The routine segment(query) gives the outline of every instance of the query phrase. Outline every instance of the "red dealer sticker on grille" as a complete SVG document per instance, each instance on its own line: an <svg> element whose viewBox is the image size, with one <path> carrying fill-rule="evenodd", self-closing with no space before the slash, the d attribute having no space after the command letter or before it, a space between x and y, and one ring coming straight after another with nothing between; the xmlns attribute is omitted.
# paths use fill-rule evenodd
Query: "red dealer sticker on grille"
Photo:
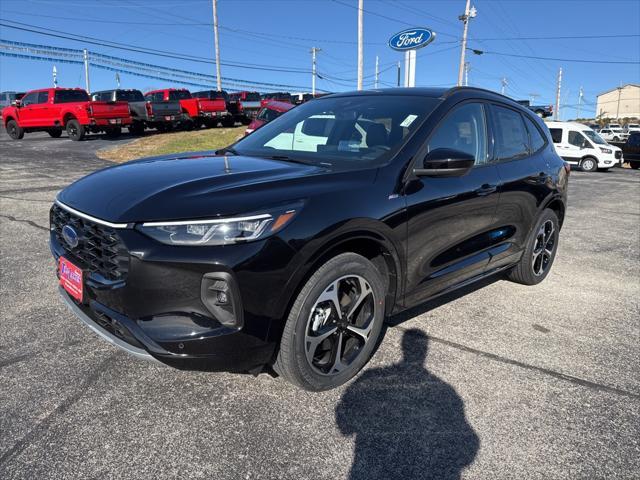
<svg viewBox="0 0 640 480"><path fill-rule="evenodd" d="M83 280L82 282L83 275L82 270L64 257L60 257L59 262L59 271L60 285L74 298L80 302L83 300Z"/></svg>

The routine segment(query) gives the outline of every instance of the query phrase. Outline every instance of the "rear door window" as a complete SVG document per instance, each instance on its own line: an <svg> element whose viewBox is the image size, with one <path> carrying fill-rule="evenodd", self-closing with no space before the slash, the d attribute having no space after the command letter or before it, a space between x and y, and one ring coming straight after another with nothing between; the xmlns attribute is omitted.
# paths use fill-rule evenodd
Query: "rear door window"
<svg viewBox="0 0 640 480"><path fill-rule="evenodd" d="M529 140L527 131L520 113L505 107L492 105L495 146L495 158L499 161L506 161L526 157L529 153Z"/></svg>
<svg viewBox="0 0 640 480"><path fill-rule="evenodd" d="M89 97L87 93L83 90L59 90L55 92L54 103L65 103L82 102L89 101Z"/></svg>
<svg viewBox="0 0 640 480"><path fill-rule="evenodd" d="M562 142L562 136L563 130L560 128L550 128L549 130L554 144L558 144Z"/></svg>
<svg viewBox="0 0 640 480"><path fill-rule="evenodd" d="M39 104L43 104L48 102L49 96L49 92L47 91L42 91L38 93L38 97L37 102Z"/></svg>

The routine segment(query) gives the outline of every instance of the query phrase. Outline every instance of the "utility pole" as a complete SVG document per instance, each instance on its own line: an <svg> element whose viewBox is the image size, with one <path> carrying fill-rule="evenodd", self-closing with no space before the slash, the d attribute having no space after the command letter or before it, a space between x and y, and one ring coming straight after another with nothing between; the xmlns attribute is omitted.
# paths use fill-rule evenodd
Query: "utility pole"
<svg viewBox="0 0 640 480"><path fill-rule="evenodd" d="M469 20L477 16L477 11L474 7L470 7L470 0L466 0L465 14L459 16L459 20L463 21L464 26L463 33L461 53L459 67L458 77L458 81L457 85L460 86L462 85L463 77L463 73L465 66L465 58L468 30Z"/></svg>
<svg viewBox="0 0 640 480"><path fill-rule="evenodd" d="M217 0L212 0L213 12L214 41L215 47L216 78L217 84L217 90L220 91L222 90L221 80L220 61L219 46L218 27L217 4Z"/></svg>
<svg viewBox="0 0 640 480"><path fill-rule="evenodd" d="M577 110L577 119L580 119L581 107L581 105L583 97L583 87L581 86L579 90L579 94Z"/></svg>
<svg viewBox="0 0 640 480"><path fill-rule="evenodd" d="M311 51L310 51L312 55L312 95L315 96L316 90L316 75L317 77L316 68L316 53L321 51L321 49L320 48L312 47Z"/></svg>
<svg viewBox="0 0 640 480"><path fill-rule="evenodd" d="M470 69L470 64L469 62L465 62L464 67L464 85L467 86L468 86L468 76Z"/></svg>
<svg viewBox="0 0 640 480"><path fill-rule="evenodd" d="M358 61L357 86L357 90L363 90L363 71L364 67L363 52L363 0L359 0L358 3Z"/></svg>
<svg viewBox="0 0 640 480"><path fill-rule="evenodd" d="M376 89L378 88L379 72L379 58L376 54L375 68L375 72L374 87Z"/></svg>
<svg viewBox="0 0 640 480"><path fill-rule="evenodd" d="M399 60L397 63L397 87L400 87L401 75L401 64Z"/></svg>
<svg viewBox="0 0 640 480"><path fill-rule="evenodd" d="M505 90L508 85L508 82L506 77L503 77L501 80L501 94L504 95L505 95Z"/></svg>
<svg viewBox="0 0 640 480"><path fill-rule="evenodd" d="M562 71L562 67L560 67L559 70L557 82L556 104L555 107L555 117L554 115L555 120L559 120L560 116L560 101L561 91Z"/></svg>
<svg viewBox="0 0 640 480"><path fill-rule="evenodd" d="M618 88L617 86L618 94L617 105L616 116L616 120L620 119L619 118L619 114L621 95L622 88L620 85Z"/></svg>
<svg viewBox="0 0 640 480"><path fill-rule="evenodd" d="M90 89L89 70L89 61L88 52L85 48L83 51L84 68L85 72L85 85L87 93L90 93Z"/></svg>

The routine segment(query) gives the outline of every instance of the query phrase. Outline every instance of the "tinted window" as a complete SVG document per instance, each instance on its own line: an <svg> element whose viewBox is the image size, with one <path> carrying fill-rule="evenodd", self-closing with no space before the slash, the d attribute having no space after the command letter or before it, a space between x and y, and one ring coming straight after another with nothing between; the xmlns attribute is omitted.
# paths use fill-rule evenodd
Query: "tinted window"
<svg viewBox="0 0 640 480"><path fill-rule="evenodd" d="M189 91L183 90L176 90L178 91L173 91L169 92L169 100L174 100L188 99L192 98L192 97Z"/></svg>
<svg viewBox="0 0 640 480"><path fill-rule="evenodd" d="M561 143L562 141L562 129L558 128L551 128L549 129L552 139L553 143Z"/></svg>
<svg viewBox="0 0 640 480"><path fill-rule="evenodd" d="M266 122L269 122L280 116L283 113L267 108L263 108L259 113L257 117L258 119L263 120Z"/></svg>
<svg viewBox="0 0 640 480"><path fill-rule="evenodd" d="M119 101L136 102L140 101L144 101L144 98L141 92L137 90L121 90L116 93L116 99Z"/></svg>
<svg viewBox="0 0 640 480"><path fill-rule="evenodd" d="M580 132L574 131L569 131L568 136L568 143L577 147L590 146L590 145L586 139Z"/></svg>
<svg viewBox="0 0 640 480"><path fill-rule="evenodd" d="M531 149L534 152L536 152L545 146L546 140L540 131L537 127L532 120L525 116L525 121L529 134Z"/></svg>
<svg viewBox="0 0 640 480"><path fill-rule="evenodd" d="M506 160L526 156L529 150L529 145L528 134L525 128L522 117L519 112L503 107L493 106L494 119L495 155L497 160Z"/></svg>
<svg viewBox="0 0 640 480"><path fill-rule="evenodd" d="M38 103L38 92L33 92L26 95L22 98L22 104L23 106L27 106L33 104Z"/></svg>
<svg viewBox="0 0 640 480"><path fill-rule="evenodd" d="M628 139L628 144L634 146L640 146L640 134L638 133L632 133Z"/></svg>
<svg viewBox="0 0 640 480"><path fill-rule="evenodd" d="M269 157L276 156L319 165L332 165L338 168L363 168L382 165L388 162L404 143L404 138L416 129L442 100L416 97L396 95L392 96L375 96L329 97L304 104L287 112L238 142L234 147L240 154Z"/></svg>
<svg viewBox="0 0 640 480"><path fill-rule="evenodd" d="M63 103L80 102L89 101L89 97L85 90L60 90L55 92L54 103Z"/></svg>
<svg viewBox="0 0 640 480"><path fill-rule="evenodd" d="M455 149L469 154L474 156L476 164L485 164L487 161L486 125L483 105L475 103L470 103L457 108L444 119L436 128L429 140L427 147L428 152L441 148Z"/></svg>
<svg viewBox="0 0 640 480"><path fill-rule="evenodd" d="M260 94L256 92L249 92L245 94L245 101L260 101Z"/></svg>
<svg viewBox="0 0 640 480"><path fill-rule="evenodd" d="M153 93L145 95L145 100L155 102L162 102L164 97L163 92L155 92L157 93Z"/></svg>

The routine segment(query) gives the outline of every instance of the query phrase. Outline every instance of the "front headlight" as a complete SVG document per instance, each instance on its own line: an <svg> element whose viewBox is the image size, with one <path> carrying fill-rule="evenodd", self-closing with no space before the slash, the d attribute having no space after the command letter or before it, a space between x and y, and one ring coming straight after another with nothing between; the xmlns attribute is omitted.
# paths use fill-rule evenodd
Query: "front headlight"
<svg viewBox="0 0 640 480"><path fill-rule="evenodd" d="M610 149L605 148L601 147L600 148L601 152L607 154L611 154L613 151Z"/></svg>
<svg viewBox="0 0 640 480"><path fill-rule="evenodd" d="M146 222L136 227L139 231L160 242L169 245L205 246L222 245L248 242L268 237L285 227L292 220L302 207L301 203L261 213L239 217L201 220L157 222Z"/></svg>

